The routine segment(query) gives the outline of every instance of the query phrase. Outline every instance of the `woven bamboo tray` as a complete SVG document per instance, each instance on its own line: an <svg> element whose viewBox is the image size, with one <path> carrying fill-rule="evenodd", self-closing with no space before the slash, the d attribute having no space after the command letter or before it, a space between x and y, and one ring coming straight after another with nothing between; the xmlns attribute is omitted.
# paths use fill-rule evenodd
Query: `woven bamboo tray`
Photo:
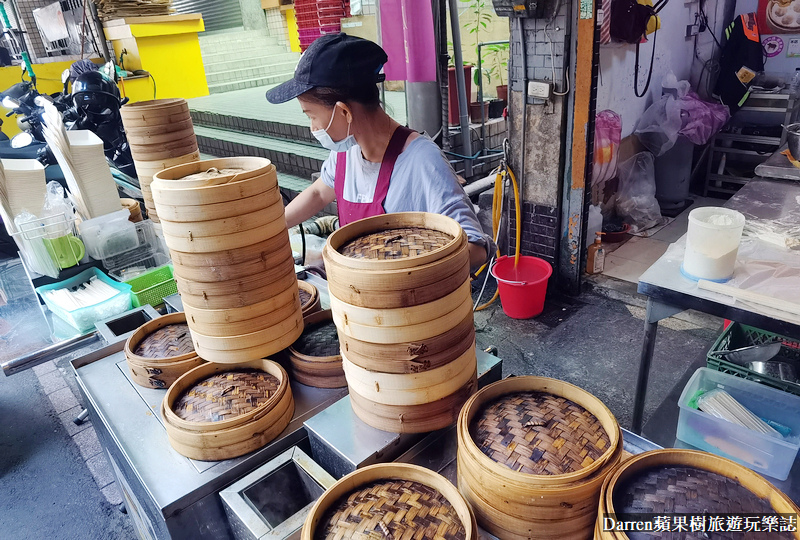
<svg viewBox="0 0 800 540"><path fill-rule="evenodd" d="M279 365L269 360L255 360L231 366L215 364L205 364L186 373L173 384L165 395L161 410L170 443L176 451L189 458L201 460L221 460L240 456L262 447L280 434L288 424L294 414L294 404L286 373ZM180 418L173 409L181 394L208 377L233 369L251 369L260 370L276 378L280 384L266 402L239 415L215 422L192 422Z"/></svg>
<svg viewBox="0 0 800 540"><path fill-rule="evenodd" d="M622 454L621 431L614 417L600 400L581 389L562 381L528 376L507 379L487 386L467 401L460 413L457 426L458 448L458 487L473 508L478 521L484 529L503 539L583 539L591 537L595 524L602 483L610 472L619 462ZM506 397L517 399L520 394L543 393L565 399L572 403L554 403L546 409L520 407ZM475 419L480 418L479 442L484 443L483 449L476 444ZM485 407L502 403L508 407L500 412ZM540 471L546 474L528 474L522 470ZM539 441L536 447L530 446L533 439ZM581 424L589 426L587 431L581 431ZM571 423L565 426L562 416Z"/></svg>
<svg viewBox="0 0 800 540"><path fill-rule="evenodd" d="M626 503L643 508L640 512L653 505L674 508L663 513L719 514L764 513L770 512L789 514L798 514L798 508L788 497L760 475L745 467L730 460L701 451L677 449L666 449L647 452L635 456L619 465L604 481L599 506L599 515L595 531L595 538L599 540L627 540L629 535L618 531L602 531L601 516L605 513L624 512ZM686 533L659 533L656 537L668 539L685 538ZM795 532L769 538L800 538L800 533ZM719 477L730 479L723 485ZM676 483L679 476L684 479Z"/></svg>
<svg viewBox="0 0 800 540"><path fill-rule="evenodd" d="M386 373L417 373L437 368L451 362L463 354L475 342L475 331L473 317L471 313L456 326L444 333L428 339L419 339L409 342L394 344L375 344L354 339L339 332L339 341L342 349L350 362L365 369Z"/></svg>
<svg viewBox="0 0 800 540"><path fill-rule="evenodd" d="M311 540L341 538L401 538L455 540L478 540L478 531L475 519L463 498L448 480L434 472L419 466L395 463L367 466L342 478L323 494L312 507L301 531L301 540ZM366 502L361 512L338 513L338 519L331 524L339 529L339 534L326 534L329 513L367 486L388 480L396 480L383 489L378 489L373 493L360 495L366 501L380 501L376 503ZM414 481L430 489L419 491L414 489ZM390 511L395 516L388 520ZM407 502L408 498L413 501L410 506Z"/></svg>
<svg viewBox="0 0 800 540"><path fill-rule="evenodd" d="M288 348L286 353L290 362L292 377L297 381L308 386L320 388L338 388L347 386L340 353L336 329L329 310L315 312L304 317L304 331L300 338Z"/></svg>
<svg viewBox="0 0 800 540"><path fill-rule="evenodd" d="M281 263L288 261L293 263L291 246L286 235L285 241L281 247L271 252L264 252L262 256L239 264L228 264L200 266L189 266L173 263L176 276L184 280L203 283L215 283L241 279L267 272L274 268Z"/></svg>
<svg viewBox="0 0 800 540"><path fill-rule="evenodd" d="M411 271L405 269L376 271L351 269L340 265L331 258L332 251L328 245L324 247L322 253L327 273L330 293L343 302L357 306L375 308L400 308L434 301L453 292L469 278L469 255L466 235L462 233L460 244L456 251L435 262L416 267Z"/></svg>
<svg viewBox="0 0 800 540"><path fill-rule="evenodd" d="M287 290L297 291L297 282L296 275L293 269L266 286L243 292L233 292L222 295L191 295L182 286L182 279L178 278L178 288L181 293L183 302L199 308L212 309L238 308L248 306L265 301Z"/></svg>
<svg viewBox="0 0 800 540"><path fill-rule="evenodd" d="M185 315L181 313L175 313L153 319L138 328L126 341L124 350L128 367L133 381L142 386L150 388L167 388L179 377L191 369L205 363L197 354L192 346Z"/></svg>
<svg viewBox="0 0 800 540"><path fill-rule="evenodd" d="M315 286L305 281L298 280L298 285L302 309L304 317L321 310L321 302L319 292Z"/></svg>
<svg viewBox="0 0 800 540"><path fill-rule="evenodd" d="M435 262L458 250L463 231L458 223L451 218L438 214L419 212L403 212L376 216L357 221L339 229L330 235L326 245L330 247L329 257L336 263L350 269L375 270L391 270L415 267ZM350 256L340 252L345 250ZM410 231L402 229L415 229Z"/></svg>

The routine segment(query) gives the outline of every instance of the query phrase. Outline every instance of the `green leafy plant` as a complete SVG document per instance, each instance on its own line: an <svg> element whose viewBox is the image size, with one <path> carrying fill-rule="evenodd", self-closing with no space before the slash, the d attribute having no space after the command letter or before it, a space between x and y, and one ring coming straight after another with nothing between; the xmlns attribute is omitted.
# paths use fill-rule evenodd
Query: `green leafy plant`
<svg viewBox="0 0 800 540"><path fill-rule="evenodd" d="M493 21L494 17L492 4L486 0L459 0L468 5L465 12L473 16L461 26L463 27L474 40L474 48L477 57L478 53L478 45L481 41L481 32L487 29L489 23ZM475 70L473 73L473 82L478 85L482 74L488 83L490 82L494 74L495 70L494 66L482 66L481 71ZM480 61L483 63L483 56Z"/></svg>
<svg viewBox="0 0 800 540"><path fill-rule="evenodd" d="M485 53L482 59L482 64L486 63L490 65L488 69L491 75L487 75L487 83L491 81L491 76L497 74L501 86L505 84L503 74L507 71L509 43L498 44L490 45L484 48Z"/></svg>

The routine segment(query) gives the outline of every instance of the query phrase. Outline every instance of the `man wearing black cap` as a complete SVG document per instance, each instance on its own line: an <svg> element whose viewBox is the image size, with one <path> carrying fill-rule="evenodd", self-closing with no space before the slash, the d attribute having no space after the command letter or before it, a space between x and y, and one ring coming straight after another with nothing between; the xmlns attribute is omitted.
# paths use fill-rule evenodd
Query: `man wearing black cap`
<svg viewBox="0 0 800 540"><path fill-rule="evenodd" d="M492 239L482 232L471 203L458 182L454 171L436 144L427 137L402 126L385 113L381 106L377 84L385 78L381 71L388 57L381 47L370 41L342 34L322 36L312 43L301 57L292 79L268 91L267 98L271 103L282 103L297 98L311 122L311 132L331 154L322 167L320 179L294 199L286 208L287 226L292 227L315 215L335 199L337 203L340 225L379 214L408 211L423 211L446 215L458 221L470 240L470 260L473 268L482 265L494 249Z"/></svg>

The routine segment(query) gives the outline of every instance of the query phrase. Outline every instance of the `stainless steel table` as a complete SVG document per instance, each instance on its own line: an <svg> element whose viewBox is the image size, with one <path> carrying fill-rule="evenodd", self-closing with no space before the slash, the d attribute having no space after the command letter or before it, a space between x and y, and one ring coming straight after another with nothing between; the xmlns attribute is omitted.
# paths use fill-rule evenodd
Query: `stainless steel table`
<svg viewBox="0 0 800 540"><path fill-rule="evenodd" d="M788 180L800 181L800 169L794 166L784 154L780 153L788 148L788 144L784 144L765 161L755 167L755 173L758 177Z"/></svg>
<svg viewBox="0 0 800 540"><path fill-rule="evenodd" d="M639 278L638 292L648 297L645 321L645 330L635 397L632 430L637 433L641 433L643 412L647 386L655 345L658 322L685 310L692 309L791 337L800 337L800 319L785 313L758 306L745 306L736 302L730 297L698 289L697 284L681 275L680 268L686 239L685 235L674 245ZM800 225L800 184L775 180L757 179L747 184L723 206L742 212L748 220L765 220L780 221L786 224ZM797 262L800 267L800 253Z"/></svg>

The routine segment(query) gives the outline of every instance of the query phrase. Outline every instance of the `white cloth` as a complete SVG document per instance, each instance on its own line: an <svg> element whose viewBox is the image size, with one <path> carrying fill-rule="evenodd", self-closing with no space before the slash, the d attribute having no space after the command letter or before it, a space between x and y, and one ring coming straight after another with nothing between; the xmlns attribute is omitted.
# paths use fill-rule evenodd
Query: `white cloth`
<svg viewBox="0 0 800 540"><path fill-rule="evenodd" d="M387 213L414 211L421 211L440 214L453 218L461 225L470 241L484 245L489 253L494 253L494 245L491 237L483 233L471 202L458 181L456 174L437 145L423 134L412 141L396 160L384 206ZM369 162L363 158L360 147L356 145L347 152L347 167L343 196L347 201L361 203L372 202L381 164ZM332 152L321 168L321 178L326 185L334 189L337 154Z"/></svg>

